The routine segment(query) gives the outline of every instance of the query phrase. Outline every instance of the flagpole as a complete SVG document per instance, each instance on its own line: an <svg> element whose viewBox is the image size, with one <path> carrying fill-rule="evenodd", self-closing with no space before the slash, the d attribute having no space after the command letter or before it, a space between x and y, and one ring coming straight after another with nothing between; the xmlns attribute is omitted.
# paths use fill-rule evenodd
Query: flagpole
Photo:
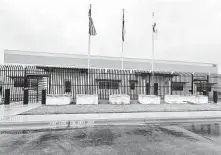
<svg viewBox="0 0 221 155"><path fill-rule="evenodd" d="M124 65L123 66L124 62L124 8L123 11L123 21L122 25L123 23L122 28L122 48L121 61L121 68L123 71Z"/></svg>
<svg viewBox="0 0 221 155"><path fill-rule="evenodd" d="M152 70L151 68L152 72L152 87L154 87L154 34L153 33L155 32L152 32ZM153 94L154 96L154 92L153 90Z"/></svg>
<svg viewBox="0 0 221 155"><path fill-rule="evenodd" d="M88 80L87 78L88 85L89 87L89 76L90 62L91 48L91 40L90 27L90 21L91 23L90 19L89 20L89 33L88 46ZM90 14L89 18L90 18L91 15L91 5L90 3L89 10Z"/></svg>
<svg viewBox="0 0 221 155"><path fill-rule="evenodd" d="M121 68L123 71L123 66L124 58L123 58L124 56L123 52L124 48L124 42L122 40L122 55Z"/></svg>
<svg viewBox="0 0 221 155"><path fill-rule="evenodd" d="M88 46L88 86L89 84L89 76L90 62L90 56L91 54L90 52L91 48L90 50L91 46L91 38L90 40L91 37L89 33Z"/></svg>
<svg viewBox="0 0 221 155"><path fill-rule="evenodd" d="M152 87L153 93L154 96L154 38L155 28L156 24L155 26L154 15L154 11L152 15L153 24L152 27L153 25L152 36L152 66L151 64L152 68L151 66L152 76L152 80L151 78L152 82L151 81L152 85L153 89Z"/></svg>

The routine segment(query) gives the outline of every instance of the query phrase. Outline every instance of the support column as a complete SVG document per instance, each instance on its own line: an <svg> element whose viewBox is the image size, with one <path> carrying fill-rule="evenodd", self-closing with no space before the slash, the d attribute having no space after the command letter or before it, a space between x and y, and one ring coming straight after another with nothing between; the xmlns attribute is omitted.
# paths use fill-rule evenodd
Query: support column
<svg viewBox="0 0 221 155"><path fill-rule="evenodd" d="M50 67L49 72L50 70L49 79L49 83L48 94L51 94L51 79L52 69Z"/></svg>
<svg viewBox="0 0 221 155"><path fill-rule="evenodd" d="M170 95L174 94L171 92L173 91L172 86L172 82L173 76L171 76L170 85Z"/></svg>
<svg viewBox="0 0 221 155"><path fill-rule="evenodd" d="M37 77L37 103L39 99L39 81Z"/></svg>
<svg viewBox="0 0 221 155"><path fill-rule="evenodd" d="M209 75L207 75L207 79L206 90L206 94L208 97L209 99Z"/></svg>
<svg viewBox="0 0 221 155"><path fill-rule="evenodd" d="M154 73L152 71L151 78L151 84L150 82L151 93L149 94L154 95Z"/></svg>
<svg viewBox="0 0 221 155"><path fill-rule="evenodd" d="M150 92L151 89L150 88L151 82L150 84L151 80L150 82L151 76L150 78L151 75L149 73L149 80L148 91L148 95L152 94Z"/></svg>
<svg viewBox="0 0 221 155"><path fill-rule="evenodd" d="M194 86L193 82L194 78L192 73L191 76L191 92L193 96L193 90L194 92L193 88L194 89L193 85Z"/></svg>

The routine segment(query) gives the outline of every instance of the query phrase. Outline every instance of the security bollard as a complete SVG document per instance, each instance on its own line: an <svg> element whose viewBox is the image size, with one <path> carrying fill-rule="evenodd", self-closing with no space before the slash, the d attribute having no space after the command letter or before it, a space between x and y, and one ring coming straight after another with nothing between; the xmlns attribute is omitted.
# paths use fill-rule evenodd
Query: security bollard
<svg viewBox="0 0 221 155"><path fill-rule="evenodd" d="M28 104L29 100L29 96L28 89L24 89L24 94L23 103L24 105Z"/></svg>
<svg viewBox="0 0 221 155"><path fill-rule="evenodd" d="M46 102L46 90L42 90L42 104L44 104L45 106Z"/></svg>
<svg viewBox="0 0 221 155"><path fill-rule="evenodd" d="M5 105L9 105L10 103L10 89L5 89L5 99L4 103Z"/></svg>
<svg viewBox="0 0 221 155"><path fill-rule="evenodd" d="M213 99L214 103L217 103L218 99L218 92L217 91L213 91Z"/></svg>

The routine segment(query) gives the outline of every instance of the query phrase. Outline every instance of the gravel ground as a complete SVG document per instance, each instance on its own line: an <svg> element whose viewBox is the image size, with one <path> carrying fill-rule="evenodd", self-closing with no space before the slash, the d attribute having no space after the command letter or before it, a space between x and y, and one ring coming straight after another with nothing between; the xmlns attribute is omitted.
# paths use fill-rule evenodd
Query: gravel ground
<svg viewBox="0 0 221 155"><path fill-rule="evenodd" d="M70 130L50 131L45 131L14 133L5 133L0 135L0 154L3 155L21 154L26 155L54 155L58 154L83 155L154 155L175 155L183 154L187 155L191 154L210 155L219 155L221 151L220 145L214 142L198 136L193 133L189 134L189 130L181 129L179 131L179 127L146 126L120 126L116 127L106 126L102 126L104 127L89 128Z"/></svg>
<svg viewBox="0 0 221 155"><path fill-rule="evenodd" d="M88 105L73 105L53 106L43 106L21 113L21 115L35 115L56 114L73 114L92 113L120 113L141 112L174 112L195 111L221 111L221 104L212 104L212 103L200 105L188 104L170 104L150 105L134 104L136 103L128 105L114 105L108 104Z"/></svg>

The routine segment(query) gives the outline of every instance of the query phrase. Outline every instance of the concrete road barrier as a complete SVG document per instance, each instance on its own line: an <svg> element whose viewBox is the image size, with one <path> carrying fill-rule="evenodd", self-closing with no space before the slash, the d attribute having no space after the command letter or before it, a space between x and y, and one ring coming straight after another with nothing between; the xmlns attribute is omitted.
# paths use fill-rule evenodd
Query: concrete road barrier
<svg viewBox="0 0 221 155"><path fill-rule="evenodd" d="M97 105L98 103L98 95L94 94L95 95L85 94L77 94L76 97L76 104L81 104L79 105L86 104L93 104Z"/></svg>
<svg viewBox="0 0 221 155"><path fill-rule="evenodd" d="M160 97L155 95L141 95L143 94L139 95L138 99L139 103L144 104L160 104Z"/></svg>
<svg viewBox="0 0 221 155"><path fill-rule="evenodd" d="M67 105L71 103L71 98L73 98L69 95L62 94L60 95L48 95L46 98L46 105Z"/></svg>
<svg viewBox="0 0 221 155"><path fill-rule="evenodd" d="M185 96L179 95L166 95L164 96L164 100L166 103L173 104L180 104L187 103L184 97Z"/></svg>
<svg viewBox="0 0 221 155"><path fill-rule="evenodd" d="M199 95L197 96L196 97L196 101L193 103L198 104L204 104L208 103L208 96L203 95Z"/></svg>
<svg viewBox="0 0 221 155"><path fill-rule="evenodd" d="M110 95L109 98L109 102L112 104L130 104L130 96L125 94L112 94L114 95Z"/></svg>
<svg viewBox="0 0 221 155"><path fill-rule="evenodd" d="M180 104L190 102L196 104L204 104L208 103L208 96L200 95L165 95L164 99L166 103L175 104Z"/></svg>

